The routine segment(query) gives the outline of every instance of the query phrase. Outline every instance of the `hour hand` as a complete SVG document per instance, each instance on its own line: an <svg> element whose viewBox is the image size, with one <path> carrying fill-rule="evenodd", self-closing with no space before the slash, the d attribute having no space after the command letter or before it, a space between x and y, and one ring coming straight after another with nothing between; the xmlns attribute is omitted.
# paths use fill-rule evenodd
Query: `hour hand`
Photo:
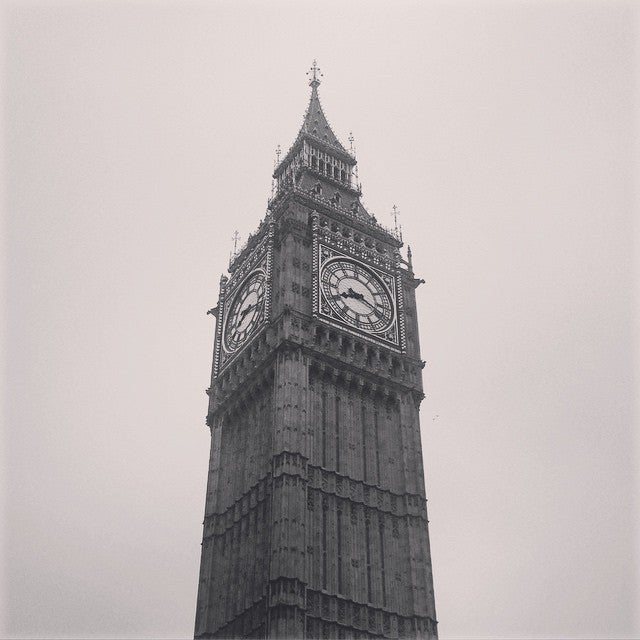
<svg viewBox="0 0 640 640"><path fill-rule="evenodd" d="M255 305L250 305L240 312L239 321L242 322L242 321L247 314Z"/></svg>
<svg viewBox="0 0 640 640"><path fill-rule="evenodd" d="M355 298L354 299L362 300L364 298L363 294L355 292L350 286L349 289L345 292L343 292L333 297Z"/></svg>

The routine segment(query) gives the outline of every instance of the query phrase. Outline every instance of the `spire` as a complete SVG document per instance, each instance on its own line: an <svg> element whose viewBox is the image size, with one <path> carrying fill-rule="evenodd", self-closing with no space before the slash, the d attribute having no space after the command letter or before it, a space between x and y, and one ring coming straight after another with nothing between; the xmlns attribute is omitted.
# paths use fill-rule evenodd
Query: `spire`
<svg viewBox="0 0 640 640"><path fill-rule="evenodd" d="M311 94L301 127L295 140L283 157L277 156L273 174L275 182L275 198L281 190L298 183L305 167L337 182L349 189L357 191L357 187L353 185L353 171L356 166L355 155L343 146L331 128L321 106L318 91L322 74L315 60L308 73Z"/></svg>
<svg viewBox="0 0 640 640"><path fill-rule="evenodd" d="M318 139L328 145L338 149L344 153L348 153L332 130L324 113L319 99L318 90L322 73L314 59L312 67L306 74L310 77L309 84L312 87L309 105L305 114L302 127L299 135L305 133Z"/></svg>

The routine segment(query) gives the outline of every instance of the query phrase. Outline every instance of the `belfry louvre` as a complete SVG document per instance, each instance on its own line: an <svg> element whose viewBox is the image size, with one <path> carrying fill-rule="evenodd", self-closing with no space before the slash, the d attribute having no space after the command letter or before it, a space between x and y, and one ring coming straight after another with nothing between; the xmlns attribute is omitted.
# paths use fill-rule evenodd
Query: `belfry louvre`
<svg viewBox="0 0 640 640"><path fill-rule="evenodd" d="M319 71L315 63L310 72L311 98L300 130L290 150L280 158L274 171L274 191L265 216L244 247L233 255L228 276L221 277L218 307L212 310L217 320L207 423L212 433L195 630L195 638L437 638L437 631L419 423L419 406L423 398L415 289L421 281L413 275L410 249L403 258L400 233L382 227L362 204L354 153L340 143L326 120L318 95Z"/></svg>

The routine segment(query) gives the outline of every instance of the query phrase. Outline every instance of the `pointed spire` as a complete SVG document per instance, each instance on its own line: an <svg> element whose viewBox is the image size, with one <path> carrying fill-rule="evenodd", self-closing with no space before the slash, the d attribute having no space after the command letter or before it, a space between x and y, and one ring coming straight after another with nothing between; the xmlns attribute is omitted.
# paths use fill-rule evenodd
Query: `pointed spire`
<svg viewBox="0 0 640 640"><path fill-rule="evenodd" d="M318 93L318 88L322 74L314 59L313 65L307 73L310 78L309 84L312 88L309 104L304 119L301 131L311 135L319 139L325 143L336 148L345 153L348 153L332 130L324 113L321 106Z"/></svg>
<svg viewBox="0 0 640 640"><path fill-rule="evenodd" d="M323 111L318 94L318 88L322 74L315 60L307 73L311 90L309 102L297 137L282 158L277 157L273 177L276 181L275 190L277 195L281 188L288 188L292 183L292 178L296 180L302 175L301 167L310 167L328 175L329 167L333 178L338 179L356 192L358 188L352 184L354 168L357 162L353 153L346 150L333 131ZM319 154L326 154L322 158Z"/></svg>

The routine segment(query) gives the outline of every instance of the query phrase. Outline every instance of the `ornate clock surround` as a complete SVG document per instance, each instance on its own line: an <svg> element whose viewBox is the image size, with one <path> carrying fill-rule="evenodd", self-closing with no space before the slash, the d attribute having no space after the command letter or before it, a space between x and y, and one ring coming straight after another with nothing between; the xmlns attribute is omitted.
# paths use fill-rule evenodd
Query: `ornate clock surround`
<svg viewBox="0 0 640 640"><path fill-rule="evenodd" d="M253 339L263 331L270 321L271 310L273 275L273 246L274 230L272 221L268 220L265 231L258 237L250 238L249 243L253 245L247 255L243 257L244 249L237 255L241 260L229 279L223 276L220 287L219 306L214 357L214 379L231 362L238 356ZM258 324L236 348L229 349L225 343L225 335L230 312L238 295L247 282L258 273L264 274L264 306L261 319Z"/></svg>
<svg viewBox="0 0 640 640"><path fill-rule="evenodd" d="M378 247L378 250L358 234L353 232L346 227L331 222L314 211L311 215L313 239L313 314L314 318L375 343L381 344L397 352L404 352L406 348L403 294L397 252ZM393 320L380 330L363 329L345 321L326 298L322 283L323 271L327 265L336 260L341 260L353 264L355 268L371 273L377 279L382 282L388 292L393 310Z"/></svg>

